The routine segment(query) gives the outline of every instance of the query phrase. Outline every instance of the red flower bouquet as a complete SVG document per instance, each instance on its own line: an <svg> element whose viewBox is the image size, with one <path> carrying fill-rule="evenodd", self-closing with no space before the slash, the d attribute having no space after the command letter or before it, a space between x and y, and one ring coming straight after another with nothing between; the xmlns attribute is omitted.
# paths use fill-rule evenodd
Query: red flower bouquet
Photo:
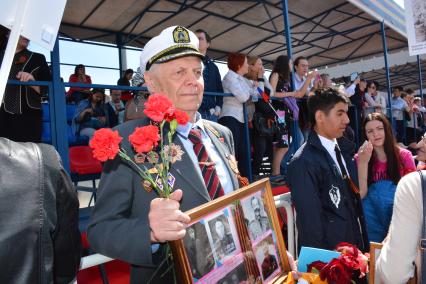
<svg viewBox="0 0 426 284"><path fill-rule="evenodd" d="M368 270L369 253L364 254L354 245L342 242L337 245L336 251L340 252L340 256L332 259L329 263L327 263L320 261L315 261L308 265L307 273L303 273L301 277L297 283L312 284L348 284L355 283L354 278L364 278ZM286 284L296 283L292 277L288 277Z"/></svg>
<svg viewBox="0 0 426 284"><path fill-rule="evenodd" d="M145 103L145 108L144 112L153 122L153 124L141 127L137 127L128 139L136 154L131 158L127 152L119 146L123 138L119 135L118 131L106 128L97 130L88 145L93 149L93 156L102 162L113 159L118 155L120 158L129 163L132 169L136 170L143 180L143 186L148 191L153 189L158 193L160 197L167 197L171 194L172 186L169 182L171 177L169 173L170 163L174 163L182 158L184 153L180 146L172 143L172 138L175 133L178 124L185 125L189 119L188 115L184 112L174 108L171 101L163 95L156 94L150 96ZM167 133L165 130L165 125L169 125ZM150 164L154 167L148 168L146 163ZM164 144L165 139L168 143Z"/></svg>

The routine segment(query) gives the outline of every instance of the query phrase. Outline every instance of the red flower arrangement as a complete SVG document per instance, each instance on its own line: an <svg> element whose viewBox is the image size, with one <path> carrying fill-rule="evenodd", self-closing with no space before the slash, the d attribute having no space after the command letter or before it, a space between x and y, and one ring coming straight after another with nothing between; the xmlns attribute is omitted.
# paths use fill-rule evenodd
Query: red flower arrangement
<svg viewBox="0 0 426 284"><path fill-rule="evenodd" d="M170 177L169 172L170 164L180 160L183 154L181 147L172 143L172 138L176 130L178 124L184 125L188 122L189 118L185 112L175 109L171 101L165 96L158 94L154 94L149 97L145 104L145 108L144 112L156 125L149 125L141 127L137 127L128 139L136 154L131 158L120 146L122 139L117 130L103 128L96 131L89 144L93 151L93 156L101 162L114 159L117 155L123 160L128 162L132 168L137 171L140 176L144 180L143 185L147 191L154 189L162 197L168 197L171 193L173 185L169 184L168 180ZM169 129L168 133L164 133L164 126L169 123ZM146 162L154 166L148 170ZM164 139L167 139L167 145L164 145ZM157 174L156 179L152 174Z"/></svg>
<svg viewBox="0 0 426 284"><path fill-rule="evenodd" d="M303 273L298 283L325 284L349 284L354 282L353 279L357 277L360 278L364 278L368 270L369 253L364 254L354 245L343 242L337 245L336 250L341 253L338 258L334 258L328 263L320 261L315 261L308 265L307 273ZM290 276L286 284L294 283L294 279Z"/></svg>

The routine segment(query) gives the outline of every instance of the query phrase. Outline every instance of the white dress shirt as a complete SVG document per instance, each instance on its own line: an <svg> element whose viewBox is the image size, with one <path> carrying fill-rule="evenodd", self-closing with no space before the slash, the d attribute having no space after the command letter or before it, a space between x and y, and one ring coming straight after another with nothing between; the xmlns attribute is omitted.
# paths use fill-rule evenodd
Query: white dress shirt
<svg viewBox="0 0 426 284"><path fill-rule="evenodd" d="M301 77L296 73L294 73L294 82L295 90L300 90L303 86L307 78L306 77L306 76Z"/></svg>
<svg viewBox="0 0 426 284"><path fill-rule="evenodd" d="M185 149L185 154L188 154L190 158L194 165L195 170L202 176L201 170L198 163L198 159L195 154L193 147L193 143L187 138L191 129L198 127L201 131L201 138L209 157L215 164L215 168L221 184L224 190L224 193L227 194L233 191L233 185L231 177L228 169L224 163L228 161L223 161L216 148L207 133L202 122L201 116L198 112L196 115L196 122L194 123L189 122L184 126L178 125L177 129L178 135Z"/></svg>
<svg viewBox="0 0 426 284"><path fill-rule="evenodd" d="M332 158L340 173L342 176L342 173L339 164L337 160L335 149L336 145L338 145L336 139L331 140L322 136L318 134L318 136L320 140L323 147L325 148ZM342 156L342 161L347 173L348 173L349 176L349 172L346 165L345 159Z"/></svg>
<svg viewBox="0 0 426 284"><path fill-rule="evenodd" d="M372 96L368 93L365 93L365 98L369 106L370 107L366 108L366 114L368 114L374 112L376 107L381 107L381 109L382 113L386 115L387 113L387 111L386 106L387 108L386 98L381 95L382 94L377 93L376 96Z"/></svg>
<svg viewBox="0 0 426 284"><path fill-rule="evenodd" d="M222 83L224 92L227 93L232 93L234 97L223 97L223 102L222 111L219 118L229 116L233 117L239 121L239 122L244 123L243 104L252 96L257 96L257 90L254 86L254 83L233 71L230 69L223 79ZM249 85L248 82L252 82Z"/></svg>

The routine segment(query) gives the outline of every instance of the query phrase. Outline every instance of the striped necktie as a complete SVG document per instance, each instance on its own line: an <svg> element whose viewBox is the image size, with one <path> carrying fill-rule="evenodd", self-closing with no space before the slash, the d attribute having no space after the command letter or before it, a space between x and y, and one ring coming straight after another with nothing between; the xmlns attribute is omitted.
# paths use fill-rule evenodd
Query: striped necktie
<svg viewBox="0 0 426 284"><path fill-rule="evenodd" d="M193 129L189 132L188 138L193 144L193 148L198 160L199 164L205 184L211 198L214 199L224 195L224 191L223 189L216 171L214 162L211 161L209 157L205 147L201 139L201 132L199 128Z"/></svg>

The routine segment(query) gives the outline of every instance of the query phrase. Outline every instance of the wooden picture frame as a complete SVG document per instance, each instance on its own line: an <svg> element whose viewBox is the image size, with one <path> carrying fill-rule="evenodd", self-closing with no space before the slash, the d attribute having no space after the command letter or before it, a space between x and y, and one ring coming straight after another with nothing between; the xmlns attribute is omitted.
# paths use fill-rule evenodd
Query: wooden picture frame
<svg viewBox="0 0 426 284"><path fill-rule="evenodd" d="M382 243L370 242L370 253L369 272L369 284L379 283L379 281L376 281L375 268L376 261L378 257L383 246L383 244Z"/></svg>
<svg viewBox="0 0 426 284"><path fill-rule="evenodd" d="M170 242L173 256L178 283L230 283L226 280L242 281L248 280L252 283L280 283L284 281L290 269L284 240L279 223L269 179L262 179L236 191L185 212L191 219L185 238L181 240Z"/></svg>

